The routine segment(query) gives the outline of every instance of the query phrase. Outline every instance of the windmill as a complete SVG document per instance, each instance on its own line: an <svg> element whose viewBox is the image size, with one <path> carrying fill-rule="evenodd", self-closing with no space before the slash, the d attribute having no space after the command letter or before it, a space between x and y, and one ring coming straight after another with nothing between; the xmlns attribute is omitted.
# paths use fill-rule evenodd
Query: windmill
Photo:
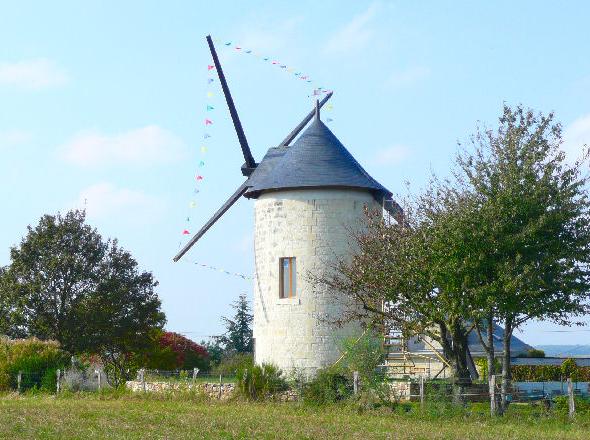
<svg viewBox="0 0 590 440"><path fill-rule="evenodd" d="M259 164L254 160L211 37L207 36L207 41L245 161L240 170L246 179L173 259L177 262L225 213L242 196L255 200L255 260L254 317L255 361L277 364L284 372L296 370L308 376L335 361L340 354L337 339L357 332L360 324L352 323L336 328L330 324L331 317L337 319L345 307L336 296L311 284L305 274L312 272L319 276L329 270L331 258L349 254L348 229L365 221L364 208L385 209L395 218L402 211L392 199L392 193L371 177L320 119L320 109L332 96L331 91L320 101L316 101L316 107L275 147L270 148Z"/></svg>

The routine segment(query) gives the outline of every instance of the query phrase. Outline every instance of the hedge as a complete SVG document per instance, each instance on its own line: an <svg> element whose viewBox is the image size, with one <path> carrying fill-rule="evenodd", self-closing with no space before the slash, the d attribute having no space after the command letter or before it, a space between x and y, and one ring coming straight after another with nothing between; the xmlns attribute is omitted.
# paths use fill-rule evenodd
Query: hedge
<svg viewBox="0 0 590 440"><path fill-rule="evenodd" d="M574 359L568 358L560 365L513 365L511 369L513 381L529 381L533 382L554 381L566 380L569 376L574 381L590 382L590 367L581 366L577 366Z"/></svg>
<svg viewBox="0 0 590 440"><path fill-rule="evenodd" d="M60 349L59 343L52 341L42 341L35 338L12 340L5 338L0 338L0 390L17 389L17 376L19 371L23 372L21 386L21 391L32 388L43 389L50 391L55 390L56 382L56 370L68 364L69 356L66 352Z"/></svg>

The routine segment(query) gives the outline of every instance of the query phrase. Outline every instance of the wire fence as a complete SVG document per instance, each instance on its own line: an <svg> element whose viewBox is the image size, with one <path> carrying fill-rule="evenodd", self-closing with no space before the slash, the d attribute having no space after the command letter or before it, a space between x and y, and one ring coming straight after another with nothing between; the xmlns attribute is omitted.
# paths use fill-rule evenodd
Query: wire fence
<svg viewBox="0 0 590 440"><path fill-rule="evenodd" d="M489 402L491 406L498 407L502 393L502 376L493 376L491 383L478 383L462 384L445 379L433 380L422 377L414 378L392 378L383 382L389 386L396 399L418 402L422 405L428 402L453 401L470 402ZM139 369L133 381L128 381L127 386L133 391L162 391L195 390L199 387L213 397L223 398L234 390L237 379L235 375L216 374L212 372L202 372L197 368L190 370L173 370ZM20 393L33 389L40 389L59 393L64 389L72 389L78 379L72 379L73 374L85 381L85 388L78 386L79 390L99 390L110 386L103 371L99 369L90 369L85 372L77 370L67 370L63 371L58 369L41 372L20 371L10 377L8 383L10 388ZM541 402L550 408L558 398L566 398L571 417L575 412L575 400L580 398L590 402L590 382L576 382L569 379L559 382L514 382L504 395L508 403L528 403ZM363 391L364 385L355 371L353 378L354 395ZM490 386L494 391L493 396L490 391Z"/></svg>

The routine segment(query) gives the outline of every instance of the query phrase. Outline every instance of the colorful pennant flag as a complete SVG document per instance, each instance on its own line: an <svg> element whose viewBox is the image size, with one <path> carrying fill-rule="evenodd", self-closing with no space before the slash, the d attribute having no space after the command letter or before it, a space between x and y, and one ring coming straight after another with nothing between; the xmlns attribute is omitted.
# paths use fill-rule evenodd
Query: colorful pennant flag
<svg viewBox="0 0 590 440"><path fill-rule="evenodd" d="M210 84L214 82L214 79L212 78L208 78L208 84Z"/></svg>
<svg viewBox="0 0 590 440"><path fill-rule="evenodd" d="M204 124L205 122L206 127L207 125L211 125L214 123L209 119L205 119Z"/></svg>
<svg viewBox="0 0 590 440"><path fill-rule="evenodd" d="M206 133L205 132L204 137L206 139L211 137L211 135L207 133Z"/></svg>
<svg viewBox="0 0 590 440"><path fill-rule="evenodd" d="M205 146L201 146L200 150L202 154L205 154L207 151L207 147Z"/></svg>
<svg viewBox="0 0 590 440"><path fill-rule="evenodd" d="M190 232L189 231L185 229L186 230L183 230L182 234L185 235L190 235Z"/></svg>
<svg viewBox="0 0 590 440"><path fill-rule="evenodd" d="M200 161L198 165L199 167L203 167L205 165L204 161Z"/></svg>
<svg viewBox="0 0 590 440"><path fill-rule="evenodd" d="M216 67L213 65L208 65L208 69L209 71L214 69Z"/></svg>
<svg viewBox="0 0 590 440"><path fill-rule="evenodd" d="M214 110L214 106L208 105L207 105L206 109L208 110L206 111L210 111Z"/></svg>
<svg viewBox="0 0 590 440"><path fill-rule="evenodd" d="M214 96L213 92L209 91L208 93L207 91L207 97L210 98Z"/></svg>
<svg viewBox="0 0 590 440"><path fill-rule="evenodd" d="M189 204L189 208L196 208L197 204L195 201L191 201Z"/></svg>
<svg viewBox="0 0 590 440"><path fill-rule="evenodd" d="M199 175L197 175L196 178L197 181L203 180L203 176Z"/></svg>

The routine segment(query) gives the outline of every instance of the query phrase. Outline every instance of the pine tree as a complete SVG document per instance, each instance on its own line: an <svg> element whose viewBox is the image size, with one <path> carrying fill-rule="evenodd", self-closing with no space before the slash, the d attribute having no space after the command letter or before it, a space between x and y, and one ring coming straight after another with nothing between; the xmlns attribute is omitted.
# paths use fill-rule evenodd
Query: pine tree
<svg viewBox="0 0 590 440"><path fill-rule="evenodd" d="M221 317L226 329L226 333L219 338L220 342L224 344L226 352L241 353L249 353L253 352L253 334L252 327L253 317L250 306L245 293L241 293L236 301L232 303L232 307L235 311L234 315L231 319L226 317Z"/></svg>

